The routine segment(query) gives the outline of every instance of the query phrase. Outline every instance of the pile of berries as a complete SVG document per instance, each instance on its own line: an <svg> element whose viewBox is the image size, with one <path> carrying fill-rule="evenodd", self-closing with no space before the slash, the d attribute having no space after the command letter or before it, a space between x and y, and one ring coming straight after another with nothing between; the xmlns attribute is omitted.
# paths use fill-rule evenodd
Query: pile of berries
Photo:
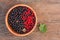
<svg viewBox="0 0 60 40"><path fill-rule="evenodd" d="M19 6L17 7L16 7L10 11L9 15L8 16L8 23L15 33L16 32L20 34L24 34L27 33L31 31L35 24L36 20L35 16L32 10L29 8L25 6Z"/></svg>

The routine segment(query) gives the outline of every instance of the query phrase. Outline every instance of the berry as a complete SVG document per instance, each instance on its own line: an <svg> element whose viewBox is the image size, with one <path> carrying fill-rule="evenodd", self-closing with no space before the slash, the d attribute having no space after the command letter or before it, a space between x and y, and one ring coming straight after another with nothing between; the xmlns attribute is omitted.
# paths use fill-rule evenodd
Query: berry
<svg viewBox="0 0 60 40"><path fill-rule="evenodd" d="M17 7L16 7L10 11L10 12L8 16L8 23L11 27L13 30L14 31L20 34L24 34L29 32L30 31L31 31L34 26L36 19L32 10L27 7L23 6L19 6Z"/></svg>

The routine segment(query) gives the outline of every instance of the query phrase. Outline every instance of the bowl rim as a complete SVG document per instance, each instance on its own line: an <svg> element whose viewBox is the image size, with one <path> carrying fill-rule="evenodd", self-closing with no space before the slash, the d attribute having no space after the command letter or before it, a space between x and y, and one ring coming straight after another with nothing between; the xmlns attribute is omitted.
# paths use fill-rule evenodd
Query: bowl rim
<svg viewBox="0 0 60 40"><path fill-rule="evenodd" d="M30 6L23 4L17 4L13 6L7 11L5 19L6 26L9 31L16 36L24 36L28 35L32 32L33 32L36 27L37 23L37 18L36 13ZM8 16L11 10L15 8L16 7L18 6L25 6L31 9L34 13L36 20L35 24L31 31L25 34L19 34L13 31L10 27L8 23Z"/></svg>

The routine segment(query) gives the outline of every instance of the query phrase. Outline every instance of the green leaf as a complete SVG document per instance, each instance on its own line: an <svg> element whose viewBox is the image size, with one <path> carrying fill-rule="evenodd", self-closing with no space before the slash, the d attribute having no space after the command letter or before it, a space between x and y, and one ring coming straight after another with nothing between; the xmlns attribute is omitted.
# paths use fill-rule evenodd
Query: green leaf
<svg viewBox="0 0 60 40"><path fill-rule="evenodd" d="M47 30L46 24L40 24L39 29L41 32L46 32Z"/></svg>

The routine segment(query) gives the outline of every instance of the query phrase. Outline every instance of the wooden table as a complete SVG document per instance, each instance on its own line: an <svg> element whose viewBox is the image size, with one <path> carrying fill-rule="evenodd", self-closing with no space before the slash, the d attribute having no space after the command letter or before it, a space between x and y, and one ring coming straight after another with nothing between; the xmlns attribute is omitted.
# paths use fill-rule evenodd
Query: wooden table
<svg viewBox="0 0 60 40"><path fill-rule="evenodd" d="M0 0L0 40L60 40L60 0ZM20 3L25 4L26 4L32 7L36 12L38 20L37 19L38 23L45 23L47 26L47 32L45 33L41 33L38 29L38 25L36 28L34 31L35 32L33 32L29 35L25 37L18 37L11 34L6 27L5 22L5 17L6 13L10 7L11 8L13 5L18 4L22 4Z"/></svg>

